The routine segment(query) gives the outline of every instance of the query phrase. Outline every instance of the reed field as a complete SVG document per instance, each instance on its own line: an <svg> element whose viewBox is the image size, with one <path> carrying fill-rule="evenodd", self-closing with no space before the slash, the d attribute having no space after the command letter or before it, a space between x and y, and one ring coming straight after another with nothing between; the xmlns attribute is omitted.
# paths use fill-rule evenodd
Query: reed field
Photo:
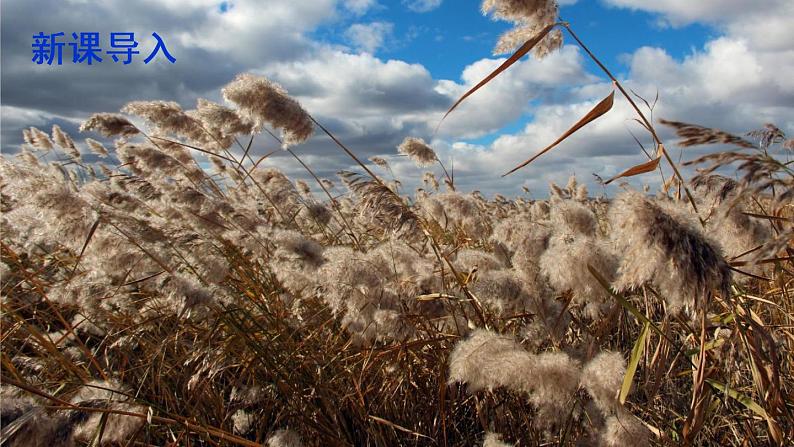
<svg viewBox="0 0 794 447"><path fill-rule="evenodd" d="M581 180L562 178L549 187L548 199L489 197L456 188L454 173L424 140L409 135L394 151L410 158L424 175L422 188L410 191L395 178L386 158L361 159L276 83L256 75L242 73L221 89L225 105L202 99L191 110L169 101L133 101L116 113L96 113L82 124L80 139L58 127L25 129L23 150L0 156L2 355L0 444L12 446L489 446L790 445L794 430L792 359L794 342L794 141L773 124L748 123L745 135L674 121L650 120L646 101L627 91L574 33L575 25L559 21L556 2L485 0L483 11L516 24L496 46L512 56L450 108L448 113L529 52L539 58L561 47L564 32L613 79L615 90L555 142L507 174L532 176L532 160L565 150L564 140L610 110L614 101L629 101L652 143L647 159L604 183L655 177L655 186L642 190L623 185L613 196L592 197ZM301 157L301 143L312 137L327 138L358 167L321 179ZM305 179L290 179L277 169L261 166L273 153L253 155L265 143L305 167ZM702 157L674 163L665 147L715 145ZM673 129L679 138L662 142L660 129ZM83 161L89 151L104 162Z"/></svg>

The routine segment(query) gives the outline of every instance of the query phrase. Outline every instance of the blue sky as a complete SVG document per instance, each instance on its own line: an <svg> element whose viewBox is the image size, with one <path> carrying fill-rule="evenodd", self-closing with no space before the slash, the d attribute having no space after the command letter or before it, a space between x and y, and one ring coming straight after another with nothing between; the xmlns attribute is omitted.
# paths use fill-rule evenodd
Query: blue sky
<svg viewBox="0 0 794 447"><path fill-rule="evenodd" d="M80 123L94 112L116 112L128 101L146 99L174 100L190 110L199 96L221 102L220 89L240 72L252 72L280 83L314 115L363 158L377 155L387 158L408 192L419 183L423 171L396 153L396 146L408 135L427 139L445 161L454 161L460 189L517 196L525 186L543 195L549 182L565 182L573 173L596 190L593 174L606 178L646 160L629 133L650 144L648 136L632 121L634 114L620 97L612 111L524 169L506 178L499 176L552 141L612 90L606 79L566 35L565 46L542 60L527 57L475 94L446 120L438 134L432 133L436 123L453 101L503 61L490 53L499 35L512 25L482 16L479 0L102 0L4 0L2 6L2 151L18 151L22 128L33 125L47 130L56 123L75 135ZM658 92L660 100L653 116L719 127L739 134L772 122L794 135L794 2L787 0L565 0L560 14L627 87L650 99ZM133 31L143 36L155 31L164 38L177 63L51 67L34 65L30 60L31 35L41 31L86 31L98 28L100 32ZM298 149L306 162L327 178L354 166L325 136L317 135ZM290 157L274 156L268 161L296 179L306 175ZM272 149L273 142L260 137L253 151L263 153ZM658 175L632 179L633 186L658 183ZM702 148L679 154L687 160L705 152ZM673 138L666 129L660 129L666 140Z"/></svg>
<svg viewBox="0 0 794 447"><path fill-rule="evenodd" d="M315 34L318 38L345 44L344 32L353 21L381 21L394 23L394 39L375 53L380 56L421 63L437 77L454 78L472 61L489 55L498 36L512 27L509 23L491 20L480 12L480 1L474 0L446 1L433 11L418 13L410 10L399 0L381 1L379 6L358 17L351 17L330 26L319 29ZM571 23L578 35L612 67L619 72L627 68L622 56L642 46L657 46L665 48L673 57L680 58L698 48L719 32L709 25L694 23L675 28L660 24L658 14L608 6L596 0L588 0L561 7L561 18ZM595 64L588 64L588 68L595 69Z"/></svg>

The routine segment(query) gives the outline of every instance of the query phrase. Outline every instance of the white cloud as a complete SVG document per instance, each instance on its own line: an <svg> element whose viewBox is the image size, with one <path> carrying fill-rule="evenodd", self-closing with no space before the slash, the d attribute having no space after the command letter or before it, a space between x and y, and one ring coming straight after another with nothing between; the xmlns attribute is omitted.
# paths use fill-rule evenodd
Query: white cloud
<svg viewBox="0 0 794 447"><path fill-rule="evenodd" d="M789 42L794 41L794 3L768 0L750 4L745 1L670 1L608 0L613 5L659 13L669 24L677 26L698 21L716 26L724 34L709 41L700 49L680 59L674 58L662 48L642 47L627 56L630 69L621 83L651 100L658 90L660 99L653 116L691 122L720 128L740 134L772 121L789 134L794 134L794 53ZM520 84L530 76L548 76L553 88L567 83L555 69L537 62L522 61L503 73L502 85L492 82L467 100L471 118L452 115L448 118L454 128L456 118L463 122L443 140L434 141L445 159L455 157L456 178L463 188L494 192L520 193L520 186L524 185L541 194L545 193L549 181L564 182L567 176L574 173L593 187L592 173L608 178L646 159L627 131L633 131L647 147L651 146L650 138L633 120L636 115L623 98L617 95L615 106L609 113L584 128L527 167L505 178L499 176L552 142L610 91L610 84L580 78L581 84L554 99L543 97L528 108L509 98L510 91L529 99L546 85ZM486 128L491 117L494 125L507 122L524 112L532 113L533 120L517 133L502 135L488 145L472 145L455 140L467 126ZM467 85L482 78L494 65L481 61L466 68L463 77ZM657 126L670 151L677 153L672 133L662 126ZM636 185L641 182L659 184L658 174L647 174L630 181ZM681 154L685 161L711 149L695 147ZM562 58L572 64L565 73L573 74L582 69L582 60ZM462 85L453 83L449 95L465 90ZM577 81L574 75L568 82Z"/></svg>
<svg viewBox="0 0 794 447"><path fill-rule="evenodd" d="M61 73L46 78L29 63L29 40L3 44L3 93L9 92L3 106L3 140L24 125L48 126L52 121L79 118L96 111L112 111L130 99L175 99L189 108L197 95L213 94L238 71L250 70L264 74L283 84L314 115L363 158L375 154L389 154L396 173L410 190L422 173L407 160L395 156L395 146L408 134L429 139L438 120L453 101L504 60L486 58L470 63L455 80L436 79L423 65L379 58L371 54L389 43L394 26L387 22L354 24L345 35L360 54L351 54L349 49L313 41L311 33L324 23L338 23L340 12L365 13L378 5L374 0L269 1L266 7L253 0L235 0L224 13L215 0L182 0L164 3L146 0L143 8L120 7L120 0L112 0L91 10L56 9L42 28L76 27L89 13L118 30L130 23L163 34L180 62L159 74L151 66L115 73L111 64L85 75L83 83L67 82L78 67L65 66ZM645 159L627 132L628 127L647 142L624 99L617 97L614 109L526 168L504 179L499 176L555 139L611 90L611 85L587 73L582 53L570 45L541 61L526 57L472 96L446 120L432 143L446 163L454 156L456 181L462 189L517 194L523 184L544 195L549 181L562 182L574 172L584 181L594 172L606 178ZM629 54L625 85L651 99L658 90L661 100L653 116L705 124L739 133L773 121L790 134L794 133L794 26L794 1L765 0L749 5L747 1L607 0L613 5L656 12L676 26L700 20L718 27L722 34L685 58L674 58L662 48L642 47ZM350 164L321 134L299 149L303 159L325 176ZM501 136L486 145L466 142L515 122L528 113L534 118L521 131ZM20 20L2 22L6 30L26 24L42 7L33 0L8 5ZM301 175L300 166L284 156L268 159L292 175ZM9 37L30 35L26 29L8 31ZM441 2L437 0L411 3L436 8ZM640 181L659 181L655 173L641 177ZM52 85L52 92L36 86ZM692 159L697 150L683 155Z"/></svg>
<svg viewBox="0 0 794 447"><path fill-rule="evenodd" d="M378 5L377 0L344 0L343 4L345 8L357 15L362 15L371 9Z"/></svg>
<svg viewBox="0 0 794 447"><path fill-rule="evenodd" d="M181 42L184 46L225 53L239 61L248 61L259 56L284 57L298 53L313 44L304 34L314 29L320 24L336 17L336 0L314 0L310 2L304 2L289 0L272 0L264 4L256 0L238 0L225 12L216 7L206 5L193 9L180 9L175 6L182 3L192 4L205 2L203 0L185 0L172 3L164 2L178 14L195 17L194 23L179 34Z"/></svg>
<svg viewBox="0 0 794 447"><path fill-rule="evenodd" d="M416 128L426 133L431 118L436 118L451 99L433 90L435 82L427 69L420 64L410 64L397 60L382 60L368 53L352 54L335 49L328 48L316 54L314 58L282 64L275 64L268 68L265 73L285 86L291 94L296 96L310 113L329 119L338 120L352 138L367 138L377 145L390 145L404 133Z"/></svg>
<svg viewBox="0 0 794 447"><path fill-rule="evenodd" d="M779 66L794 67L794 52L767 54L750 51L746 40L732 37L722 37L707 43L703 49L677 61L661 48L642 47L631 55L629 75L622 82L625 86L652 100L658 89L660 99L653 116L718 127L739 134L762 126L767 122L775 123L789 134L794 133L794 83L791 79L791 68L779 70ZM649 136L633 120L636 116L626 101L616 93L615 106L610 112L584 128L525 168L504 179L499 178L497 173L504 173L552 142L611 90L607 82L588 83L571 91L567 103L543 103L531 109L534 119L520 132L501 136L485 147L454 144L444 150L444 154L455 154L457 176L468 186L470 181L485 191L505 191L518 193L520 184L524 184L537 191L545 191L548 181L563 182L568 175L575 173L593 186L592 172L606 179L646 159L627 131L633 131L648 147L652 147ZM662 126L657 126L671 151L676 152L671 133ZM647 174L632 181L659 184L659 175ZM683 156L684 160L692 159L710 149L687 149Z"/></svg>
<svg viewBox="0 0 794 447"><path fill-rule="evenodd" d="M580 51L571 46L565 46L562 51L553 54L542 60L531 58L517 62L501 75L473 94L448 117L440 129L441 135L469 138L481 136L486 133L494 131L519 118L528 110L530 100L551 100L552 91L564 85L577 85L593 79L584 72ZM482 59L466 67L461 76L463 83L443 80L438 83L436 90L450 98L450 103L458 98L501 64L505 59Z"/></svg>
<svg viewBox="0 0 794 447"><path fill-rule="evenodd" d="M744 0L657 0L653 1L641 0L605 0L607 4L620 7L651 12L661 14L668 23L674 26L679 26L695 22L715 22L732 21L751 14L755 11L772 11L786 4L788 0L755 0L751 2Z"/></svg>
<svg viewBox="0 0 794 447"><path fill-rule="evenodd" d="M782 51L791 47L791 43L794 39L794 26L790 26L794 18L794 2L787 0L758 0L754 1L740 0L659 0L655 1L637 0L605 0L608 5L660 14L663 23L676 27L698 22L717 26L731 36L745 38L753 49Z"/></svg>
<svg viewBox="0 0 794 447"><path fill-rule="evenodd" d="M412 11L420 13L428 12L437 9L441 5L443 0L403 0L403 4Z"/></svg>
<svg viewBox="0 0 794 447"><path fill-rule="evenodd" d="M543 190L550 180L565 181L568 176L575 173L586 180L591 180L590 175L594 172L606 177L615 174L620 166L640 160L635 150L625 143L631 141L625 129L630 112L625 105L618 103L610 113L580 131L524 169L504 178L499 177L552 142L583 115L587 113L598 100L570 104L540 105L532 111L536 119L525 126L521 133L502 135L485 148L469 145L454 144L450 153L455 154L456 170L468 185L470 176L479 179L479 188L488 191L500 190L515 194L523 183L534 189ZM601 84L598 88L604 96L610 91L609 84Z"/></svg>
<svg viewBox="0 0 794 447"><path fill-rule="evenodd" d="M765 51L784 51L791 50L794 39L794 27L792 23L794 19L794 2L785 1L763 9L756 7L727 22L725 26L729 35L745 37L754 50Z"/></svg>
<svg viewBox="0 0 794 447"><path fill-rule="evenodd" d="M350 26L345 32L345 36L350 43L357 49L371 53L375 52L386 44L388 39L393 35L394 25L389 22L374 22L367 24L357 23Z"/></svg>
<svg viewBox="0 0 794 447"><path fill-rule="evenodd" d="M6 126L13 127L17 126L21 127L40 126L55 118L55 116L42 111L28 109L4 105L3 104L0 108L2 112L3 121Z"/></svg>

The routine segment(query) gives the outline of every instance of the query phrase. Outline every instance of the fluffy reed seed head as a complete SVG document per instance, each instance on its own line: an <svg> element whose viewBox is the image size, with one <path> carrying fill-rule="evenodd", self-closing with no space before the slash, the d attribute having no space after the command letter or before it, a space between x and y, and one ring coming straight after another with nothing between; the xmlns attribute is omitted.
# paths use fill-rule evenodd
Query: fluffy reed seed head
<svg viewBox="0 0 794 447"><path fill-rule="evenodd" d="M206 132L202 127L201 122L185 113L178 103L170 101L134 101L126 104L121 110L124 113L139 116L148 121L158 132L169 133L186 138L190 140L201 142L205 140L207 136Z"/></svg>
<svg viewBox="0 0 794 447"><path fill-rule="evenodd" d="M25 163L32 166L40 166L39 160L33 153L26 149L21 150L15 157L21 160Z"/></svg>
<svg viewBox="0 0 794 447"><path fill-rule="evenodd" d="M91 151L93 153L101 158L106 158L109 154L107 150L103 144L96 140L89 138L85 138L85 142Z"/></svg>
<svg viewBox="0 0 794 447"><path fill-rule="evenodd" d="M476 392L483 389L491 390L498 387L506 387L511 390L522 391L527 391L532 388L528 382L535 377L533 368L534 356L527 352L511 338L486 330L480 329L473 332L468 338L458 342L449 357L449 368L448 383L454 383L459 382L466 383L470 392Z"/></svg>
<svg viewBox="0 0 794 447"><path fill-rule="evenodd" d="M602 445L606 447L623 447L627 446L636 447L645 447L650 445L649 439L651 434L646 427L633 415L625 411L620 411L615 415L606 418L605 427L601 435Z"/></svg>
<svg viewBox="0 0 794 447"><path fill-rule="evenodd" d="M786 140L786 134L778 127L771 123L766 123L764 128L752 131L747 133L747 136L757 139L759 142L759 147L766 148L773 144L784 143Z"/></svg>
<svg viewBox="0 0 794 447"><path fill-rule="evenodd" d="M422 182L426 185L430 186L433 190L438 191L439 189L439 183L435 175L431 172L424 172L422 178Z"/></svg>
<svg viewBox="0 0 794 447"><path fill-rule="evenodd" d="M589 236L596 236L597 222L595 214L589 208L578 202L573 200L562 200L553 202L551 206L550 213L551 226L558 234L563 233L579 234Z"/></svg>
<svg viewBox="0 0 794 447"><path fill-rule="evenodd" d="M731 280L731 271L717 248L704 235L690 212L682 208L689 204L655 202L640 193L628 191L618 196L611 205L609 215L613 239L618 251L623 256L614 287L618 290L625 290L651 283L666 301L671 311L676 312L685 307L696 305L701 309L708 304L706 300L711 290L727 293Z"/></svg>
<svg viewBox="0 0 794 447"><path fill-rule="evenodd" d="M484 438L483 447L513 447L513 444L510 444L503 441L501 435L491 432L487 432Z"/></svg>
<svg viewBox="0 0 794 447"><path fill-rule="evenodd" d="M379 223L385 229L392 232L413 232L420 224L418 216L402 200L395 192L380 182L350 171L340 171L338 174L347 187L359 197L360 216Z"/></svg>
<svg viewBox="0 0 794 447"><path fill-rule="evenodd" d="M62 129L58 124L54 124L52 128L52 140L66 152L69 156L76 160L80 160L81 156L80 152L77 148L72 138L65 132Z"/></svg>
<svg viewBox="0 0 794 447"><path fill-rule="evenodd" d="M505 266L497 257L490 253L476 249L462 249L457 254L455 265L461 270L466 272L476 268L481 272L486 271L499 270L505 267Z"/></svg>
<svg viewBox="0 0 794 447"><path fill-rule="evenodd" d="M4 446L15 447L74 447L74 442L70 422L63 414L57 414L50 415L29 396L21 396L17 390L5 385L0 388L0 425L3 429Z"/></svg>
<svg viewBox="0 0 794 447"><path fill-rule="evenodd" d="M514 270L485 270L478 274L477 280L470 286L473 293L484 303L491 307L495 308L500 314L512 315L525 312L528 308L531 300L523 286L523 283Z"/></svg>
<svg viewBox="0 0 794 447"><path fill-rule="evenodd" d="M49 136L46 133L35 127L31 127L28 131L28 133L24 134L26 141L29 145L35 149L39 150L48 151L53 149L53 143Z"/></svg>
<svg viewBox="0 0 794 447"><path fill-rule="evenodd" d="M373 156L368 159L375 165L384 169L389 169L389 164L385 158L378 156Z"/></svg>
<svg viewBox="0 0 794 447"><path fill-rule="evenodd" d="M118 136L127 137L135 135L141 132L128 119L123 116L118 114L102 113L92 115L88 120L83 122L79 128L80 132L91 131L95 131L106 137Z"/></svg>
<svg viewBox="0 0 794 447"><path fill-rule="evenodd" d="M511 338L481 329L474 332L469 338L458 342L449 357L449 383L466 382L471 393L482 389L491 390L498 387L504 387L510 390L529 394L529 400L538 410L537 422L543 425L552 425L559 422L559 415L569 403L578 386L580 370L579 364L564 352L545 352L536 356L526 351Z"/></svg>
<svg viewBox="0 0 794 447"><path fill-rule="evenodd" d="M279 250L278 254L290 259L315 267L317 267L324 262L323 253L323 247L315 241L306 238L301 234L292 230L286 230L278 229L274 231L273 240Z"/></svg>
<svg viewBox="0 0 794 447"><path fill-rule="evenodd" d="M597 355L583 367L580 383L588 392L598 407L604 412L608 412L615 408L619 404L617 399L626 371L626 365L623 356L620 352L603 351Z"/></svg>
<svg viewBox="0 0 794 447"><path fill-rule="evenodd" d="M295 431L288 429L280 429L267 439L267 447L303 447L303 443L301 438Z"/></svg>
<svg viewBox="0 0 794 447"><path fill-rule="evenodd" d="M278 84L263 77L247 74L240 74L222 89L222 93L225 99L237 105L239 112L243 118L249 120L254 123L254 130L261 130L266 123L282 131L282 144L284 148L301 143L310 138L313 132L313 123L310 116L297 101L287 95L287 91Z"/></svg>
<svg viewBox="0 0 794 447"><path fill-rule="evenodd" d="M104 419L104 431L101 445L116 445L127 440L142 426L145 421L137 417L115 414L103 418L103 413L91 412L84 420L75 427L73 434L77 441L90 442L98 431ZM71 402L83 407L97 407L137 413L145 413L145 408L127 403L128 399L125 394L130 394L131 390L125 388L115 382L97 381L95 380L83 386L73 398Z"/></svg>
<svg viewBox="0 0 794 447"><path fill-rule="evenodd" d="M307 182L301 179L299 179L295 181L295 186L297 190L302 196L307 197L311 196L311 188Z"/></svg>
<svg viewBox="0 0 794 447"><path fill-rule="evenodd" d="M536 356L534 366L535 370L533 376L527 385L533 388L530 397L530 401L538 410L537 423L542 426L552 426L563 423L558 416L570 408L572 398L578 388L581 371L579 362L573 359L565 352L550 352L542 353Z"/></svg>
<svg viewBox="0 0 794 447"><path fill-rule="evenodd" d="M200 120L208 130L219 132L225 135L248 134L252 132L253 123L242 118L233 110L220 104L214 102L203 98L199 98L195 110L186 113Z"/></svg>
<svg viewBox="0 0 794 447"><path fill-rule="evenodd" d="M693 124L660 119L659 122L675 129L677 135L683 139L677 143L680 146L685 147L708 144L728 144L751 149L756 146L742 138L723 131L718 129L709 128Z"/></svg>
<svg viewBox="0 0 794 447"><path fill-rule="evenodd" d="M461 230L474 239L483 239L489 237L491 231L489 219L483 211L481 204L473 194L464 194L453 191L429 196L420 203L422 210L439 224L443 228L451 230Z"/></svg>
<svg viewBox="0 0 794 447"><path fill-rule="evenodd" d="M232 416L233 427L234 433L240 435L244 435L248 433L253 428L253 424L255 420L255 416L249 412L243 409L238 409Z"/></svg>
<svg viewBox="0 0 794 447"><path fill-rule="evenodd" d="M706 228L718 243L727 259L752 260L755 256L763 255L764 250L756 250L773 237L769 224L763 220L749 217L745 212L744 191L739 183L726 177L711 174L697 177L692 181L693 190L696 194L701 215L706 221ZM759 266L742 266L742 270L757 274L762 273L763 268Z"/></svg>
<svg viewBox="0 0 794 447"><path fill-rule="evenodd" d="M514 23L515 27L502 35L494 49L494 54L503 54L512 52L524 43L534 37L547 26L558 22L559 8L557 2L553 0L484 0L481 8L484 14L492 14L495 19L506 20ZM534 55L540 59L562 46L562 32L554 29L532 49Z"/></svg>
<svg viewBox="0 0 794 447"><path fill-rule="evenodd" d="M574 236L567 234L557 234L550 238L548 249L542 254L539 261L540 269L554 289L561 293L569 290L573 292L573 302L582 306L586 315L593 320L598 319L610 302L610 294L590 272L588 266L595 268L598 272L609 280L613 279L618 266L618 258L607 244L594 238L580 235Z"/></svg>
<svg viewBox="0 0 794 447"><path fill-rule="evenodd" d="M422 138L406 137L398 147L398 152L407 156L413 160L416 165L420 167L426 167L432 165L437 159L435 151L427 145Z"/></svg>

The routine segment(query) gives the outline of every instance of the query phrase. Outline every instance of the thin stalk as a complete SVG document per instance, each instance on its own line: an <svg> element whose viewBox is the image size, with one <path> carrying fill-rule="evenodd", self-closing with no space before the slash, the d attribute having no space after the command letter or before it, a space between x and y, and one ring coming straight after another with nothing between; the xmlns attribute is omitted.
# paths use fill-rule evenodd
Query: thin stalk
<svg viewBox="0 0 794 447"><path fill-rule="evenodd" d="M310 168L290 149L286 149L307 171L315 180L327 196L332 206L337 212L339 215L344 227L346 227L349 232L348 234L358 249L361 250L362 248L350 224L344 216L336 201L335 201L330 193L322 182Z"/></svg>
<svg viewBox="0 0 794 447"><path fill-rule="evenodd" d="M453 184L453 189L454 187L454 180L446 169L444 165L440 159L436 156L436 160L443 170L446 177L449 181L452 186Z"/></svg>
<svg viewBox="0 0 794 447"><path fill-rule="evenodd" d="M636 103L613 74L609 70L589 49L578 37L573 31L567 22L562 24L578 44L599 67L613 82L620 92L628 101L643 122L645 126L651 134L654 140L661 149L662 153L682 185L689 201L696 213L698 213L698 209L693 196L686 186L684 179L673 160L672 160L653 126L645 116ZM701 223L704 223L701 217Z"/></svg>
<svg viewBox="0 0 794 447"><path fill-rule="evenodd" d="M340 141L332 134L321 124L310 115L309 114L309 118L327 135L341 148L357 163L364 169L367 174L382 186L388 188L380 179L380 178L373 173L357 156Z"/></svg>
<svg viewBox="0 0 794 447"><path fill-rule="evenodd" d="M317 175L289 148L285 150L291 154L314 179L324 192L329 199L331 204L340 217L344 227L350 232L348 234L351 239L359 250L363 250L349 222L345 218L337 203ZM280 144L283 145L283 140L265 127L265 131Z"/></svg>
<svg viewBox="0 0 794 447"><path fill-rule="evenodd" d="M235 436L217 428L209 426L203 426L191 423L186 419L175 416L169 417L150 416L150 415L126 411L91 407L81 407L51 395L24 383L8 378L3 379L7 383L30 393L59 404L59 405L49 407L55 409L90 412L113 414L134 417L155 422L167 424L177 424L185 426L189 430L199 433L205 433L242 446L260 447L260 444Z"/></svg>

